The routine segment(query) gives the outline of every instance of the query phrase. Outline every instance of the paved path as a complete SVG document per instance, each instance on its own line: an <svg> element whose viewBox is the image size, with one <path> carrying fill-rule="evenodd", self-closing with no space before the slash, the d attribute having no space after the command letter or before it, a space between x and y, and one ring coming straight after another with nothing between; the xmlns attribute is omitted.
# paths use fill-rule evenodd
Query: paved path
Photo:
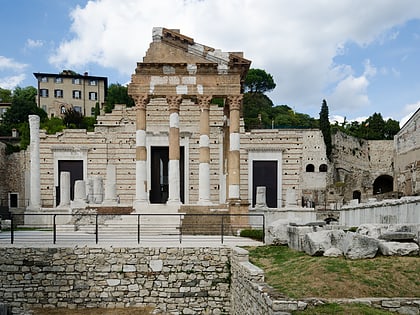
<svg viewBox="0 0 420 315"><path fill-rule="evenodd" d="M9 247L72 247L76 246L81 247L85 246L94 247L201 247L244 246L260 246L264 243L247 238L230 236L219 236L187 235L180 236L178 235L150 235L142 236L139 243L136 234L127 234L115 232L113 233L103 233L98 236L98 242L97 244L95 234L82 232L57 232L56 241L54 245L53 231L18 231L14 232L14 241L11 245L11 235L10 231L0 232L0 248Z"/></svg>

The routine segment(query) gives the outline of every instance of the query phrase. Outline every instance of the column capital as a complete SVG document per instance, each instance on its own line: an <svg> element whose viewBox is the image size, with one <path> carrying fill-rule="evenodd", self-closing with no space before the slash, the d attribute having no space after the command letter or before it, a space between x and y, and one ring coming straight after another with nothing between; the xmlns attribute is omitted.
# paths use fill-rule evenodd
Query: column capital
<svg viewBox="0 0 420 315"><path fill-rule="evenodd" d="M205 96L197 96L197 102L199 106L200 110L209 110L211 101L212 100L212 96L207 95Z"/></svg>
<svg viewBox="0 0 420 315"><path fill-rule="evenodd" d="M241 108L243 96L242 94L238 95L229 95L227 98L227 99L229 106L230 110L240 110Z"/></svg>
<svg viewBox="0 0 420 315"><path fill-rule="evenodd" d="M150 99L149 95L133 95L132 97L135 103L136 110L137 109L146 109L147 104L149 103Z"/></svg>
<svg viewBox="0 0 420 315"><path fill-rule="evenodd" d="M182 102L182 97L180 96L166 96L167 103L168 103L170 113L172 111L180 112L179 111L179 109Z"/></svg>

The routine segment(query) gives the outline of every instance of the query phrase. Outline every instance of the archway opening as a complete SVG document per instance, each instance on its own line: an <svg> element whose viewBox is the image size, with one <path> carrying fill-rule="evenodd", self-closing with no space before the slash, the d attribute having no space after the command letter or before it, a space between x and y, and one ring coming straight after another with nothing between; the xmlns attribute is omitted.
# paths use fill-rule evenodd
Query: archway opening
<svg viewBox="0 0 420 315"><path fill-rule="evenodd" d="M394 191L393 190L393 177L388 175L382 175L378 177L377 177L374 182L373 185L373 195L381 194Z"/></svg>

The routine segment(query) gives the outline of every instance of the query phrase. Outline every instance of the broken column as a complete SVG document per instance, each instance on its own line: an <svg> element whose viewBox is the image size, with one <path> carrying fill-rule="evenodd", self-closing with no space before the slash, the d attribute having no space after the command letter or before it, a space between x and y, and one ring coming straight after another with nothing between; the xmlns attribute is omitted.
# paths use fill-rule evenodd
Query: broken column
<svg viewBox="0 0 420 315"><path fill-rule="evenodd" d="M41 208L40 189L40 147L39 132L40 120L39 116L35 115L29 115L30 137L30 188L29 205L28 209L33 210L38 210Z"/></svg>
<svg viewBox="0 0 420 315"><path fill-rule="evenodd" d="M61 172L60 175L60 203L58 207L62 208L65 207L70 207L70 172Z"/></svg>
<svg viewBox="0 0 420 315"><path fill-rule="evenodd" d="M75 201L71 202L71 207L74 208L85 208L86 206L87 197L86 190L86 184L84 180L77 180L75 181L74 190L74 200Z"/></svg>
<svg viewBox="0 0 420 315"><path fill-rule="evenodd" d="M103 201L103 180L101 176L97 176L93 178L93 194L94 198L93 199L95 204L101 204Z"/></svg>
<svg viewBox="0 0 420 315"><path fill-rule="evenodd" d="M256 201L255 208L260 209L267 209L266 198L266 187L264 186L257 186L256 189Z"/></svg>
<svg viewBox="0 0 420 315"><path fill-rule="evenodd" d="M104 205L115 205L117 204L116 183L116 165L114 164L109 163L107 166L107 171L105 183L105 196Z"/></svg>

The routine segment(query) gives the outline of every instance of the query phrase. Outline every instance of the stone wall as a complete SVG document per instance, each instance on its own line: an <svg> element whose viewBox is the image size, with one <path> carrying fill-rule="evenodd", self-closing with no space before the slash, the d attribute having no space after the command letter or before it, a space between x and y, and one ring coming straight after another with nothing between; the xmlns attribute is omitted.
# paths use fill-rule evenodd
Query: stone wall
<svg viewBox="0 0 420 315"><path fill-rule="evenodd" d="M388 200L377 202L371 202L354 205L343 206L340 210L340 218L339 220L341 225L352 226L356 226L369 223L375 224L420 224L420 197L404 197L400 199Z"/></svg>
<svg viewBox="0 0 420 315"><path fill-rule="evenodd" d="M52 307L77 308L96 307L103 308L151 306L162 312L177 314L213 314L230 313L230 250L225 248L82 248L3 248L0 258L0 302L10 305L15 313L35 307Z"/></svg>

